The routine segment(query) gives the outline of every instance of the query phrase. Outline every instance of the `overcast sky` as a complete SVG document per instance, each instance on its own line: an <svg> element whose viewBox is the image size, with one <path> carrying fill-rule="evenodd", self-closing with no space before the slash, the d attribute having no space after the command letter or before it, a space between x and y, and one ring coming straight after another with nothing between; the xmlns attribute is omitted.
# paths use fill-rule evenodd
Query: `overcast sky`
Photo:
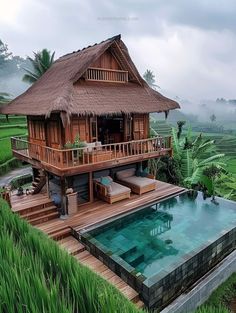
<svg viewBox="0 0 236 313"><path fill-rule="evenodd" d="M172 97L177 96L193 100L223 97L236 99L236 0L230 0L134 0L39 0L0 0L0 37L14 54L23 56L32 55L32 51L36 51L46 48L56 52L57 57L110 37L119 33L127 46L133 59L141 74L143 74L146 68L153 70L162 92Z"/></svg>

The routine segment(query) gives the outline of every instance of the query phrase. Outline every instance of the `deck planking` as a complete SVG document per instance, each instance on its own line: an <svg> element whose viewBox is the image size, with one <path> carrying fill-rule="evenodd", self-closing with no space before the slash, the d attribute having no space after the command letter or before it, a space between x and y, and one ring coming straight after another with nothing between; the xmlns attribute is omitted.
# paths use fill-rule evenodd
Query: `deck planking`
<svg viewBox="0 0 236 313"><path fill-rule="evenodd" d="M186 190L184 188L159 181L158 180L157 189L149 192L142 195L138 195L132 194L130 199L126 199L113 204L109 204L103 201L98 201L84 206L78 209L78 212L68 218L65 222L76 231L79 231L83 229L116 216L133 211L139 207L145 206L173 195L176 195Z"/></svg>
<svg viewBox="0 0 236 313"><path fill-rule="evenodd" d="M177 195L185 190L184 188L158 181L156 190L140 195L132 194L130 199L126 199L113 204L110 204L99 200L89 204L84 205L78 208L78 212L72 215L65 220L58 218L54 218L48 221L40 223L34 226L42 231L57 242L60 247L68 252L68 254L72 255L82 264L86 266L108 281L121 291L127 298L135 303L139 307L143 307L143 303L139 298L138 293L126 283L117 275L99 260L88 252L83 245L74 238L71 234L71 229L77 232L103 221L109 220L110 218L134 211L139 207L145 206L173 195ZM28 214L22 214L32 207L35 208L39 207L39 212L41 206L50 205L51 201L46 194L38 194L36 195L23 196L19 197L15 195L11 196L12 211L22 215L22 218Z"/></svg>

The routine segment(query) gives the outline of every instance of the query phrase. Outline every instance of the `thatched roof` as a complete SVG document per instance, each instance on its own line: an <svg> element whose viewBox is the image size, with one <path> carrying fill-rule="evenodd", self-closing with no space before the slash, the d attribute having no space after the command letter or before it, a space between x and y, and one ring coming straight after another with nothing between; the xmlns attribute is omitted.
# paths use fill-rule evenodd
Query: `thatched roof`
<svg viewBox="0 0 236 313"><path fill-rule="evenodd" d="M139 74L129 55L127 48L121 39L119 35L106 40L100 43L66 55L58 59L46 73L25 92L13 100L6 106L0 109L1 114L32 115L41 115L48 116L53 112L61 112L66 113L67 117L72 114L84 115L89 114L99 115L125 113L146 113L166 111L180 107L178 103L163 96L158 92L151 89ZM91 82L80 79L90 65L96 61L107 49L110 49L123 68L129 71L129 82L125 84L98 82Z"/></svg>

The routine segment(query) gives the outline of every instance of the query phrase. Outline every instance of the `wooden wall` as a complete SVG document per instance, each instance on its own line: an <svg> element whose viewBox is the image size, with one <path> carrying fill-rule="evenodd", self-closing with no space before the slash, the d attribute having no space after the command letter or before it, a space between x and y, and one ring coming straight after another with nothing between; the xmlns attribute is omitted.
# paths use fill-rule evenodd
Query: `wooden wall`
<svg viewBox="0 0 236 313"><path fill-rule="evenodd" d="M96 60L90 67L98 68L111 69L117 70L121 70L121 68L114 56L113 56L109 50L108 50L104 52L99 59Z"/></svg>
<svg viewBox="0 0 236 313"><path fill-rule="evenodd" d="M73 143L76 139L79 134L79 140L83 141L92 142L97 140L97 136L96 117L83 117L73 116L69 125L67 125L64 129L59 116L55 114L50 117L50 119L46 119L43 117L28 117L29 141L40 145L47 146L55 148L63 148L65 144L69 142ZM149 130L149 114L135 114L130 116L124 116L124 141L137 140L148 138Z"/></svg>
<svg viewBox="0 0 236 313"><path fill-rule="evenodd" d="M38 116L28 116L27 120L28 124L29 141L36 144L55 148L59 148L63 146L65 142L65 135L60 116L55 114L56 115L52 115L49 119L45 119L45 117Z"/></svg>
<svg viewBox="0 0 236 313"><path fill-rule="evenodd" d="M41 145L45 145L46 143L45 123L45 121L44 117L32 117L28 116L27 120L28 126L28 134L29 140L31 143L35 143Z"/></svg>

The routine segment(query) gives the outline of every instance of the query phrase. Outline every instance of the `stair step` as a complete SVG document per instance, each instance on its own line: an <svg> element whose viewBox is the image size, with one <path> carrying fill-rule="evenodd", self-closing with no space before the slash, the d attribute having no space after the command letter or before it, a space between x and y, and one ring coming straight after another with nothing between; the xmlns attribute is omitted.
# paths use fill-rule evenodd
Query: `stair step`
<svg viewBox="0 0 236 313"><path fill-rule="evenodd" d="M66 227L58 230L49 234L49 238L50 237L55 240L58 241L71 235L71 230L67 225Z"/></svg>
<svg viewBox="0 0 236 313"><path fill-rule="evenodd" d="M75 258L82 264L89 267L90 268L98 274L103 277L109 282L119 289L128 299L134 302L138 302L139 300L139 294L131 287L126 283L117 275L113 272L99 260L92 255L87 251L86 250L76 255L75 254Z"/></svg>
<svg viewBox="0 0 236 313"><path fill-rule="evenodd" d="M33 181L32 184L33 187L37 187L39 182Z"/></svg>
<svg viewBox="0 0 236 313"><path fill-rule="evenodd" d="M35 177L34 180L35 182L39 182L41 180L40 177Z"/></svg>
<svg viewBox="0 0 236 313"><path fill-rule="evenodd" d="M138 309L140 309L144 308L144 302L139 299L138 301L134 303Z"/></svg>
<svg viewBox="0 0 236 313"><path fill-rule="evenodd" d="M56 211L54 212L52 212L48 214L44 214L43 216L36 217L29 220L30 224L35 225L45 222L58 217L59 215L60 214Z"/></svg>
<svg viewBox="0 0 236 313"><path fill-rule="evenodd" d="M58 241L58 244L70 254L73 255L75 255L81 252L85 251L85 246L82 244L72 236L69 236L65 238Z"/></svg>
<svg viewBox="0 0 236 313"><path fill-rule="evenodd" d="M52 206L51 206L44 208L31 212L26 213L21 215L21 217L28 220L29 221L30 221L35 218L37 217L41 217L49 213L56 212L58 212L56 207L54 205Z"/></svg>
<svg viewBox="0 0 236 313"><path fill-rule="evenodd" d="M25 204L24 203L24 208L20 202L20 198L19 200L19 204L15 205L13 210L12 211L21 215L23 215L30 212L36 211L40 209L48 207L54 205L54 204L51 199L46 198L42 200L35 200L34 201L33 196L29 195L29 202ZM31 200L32 198L32 202Z"/></svg>

